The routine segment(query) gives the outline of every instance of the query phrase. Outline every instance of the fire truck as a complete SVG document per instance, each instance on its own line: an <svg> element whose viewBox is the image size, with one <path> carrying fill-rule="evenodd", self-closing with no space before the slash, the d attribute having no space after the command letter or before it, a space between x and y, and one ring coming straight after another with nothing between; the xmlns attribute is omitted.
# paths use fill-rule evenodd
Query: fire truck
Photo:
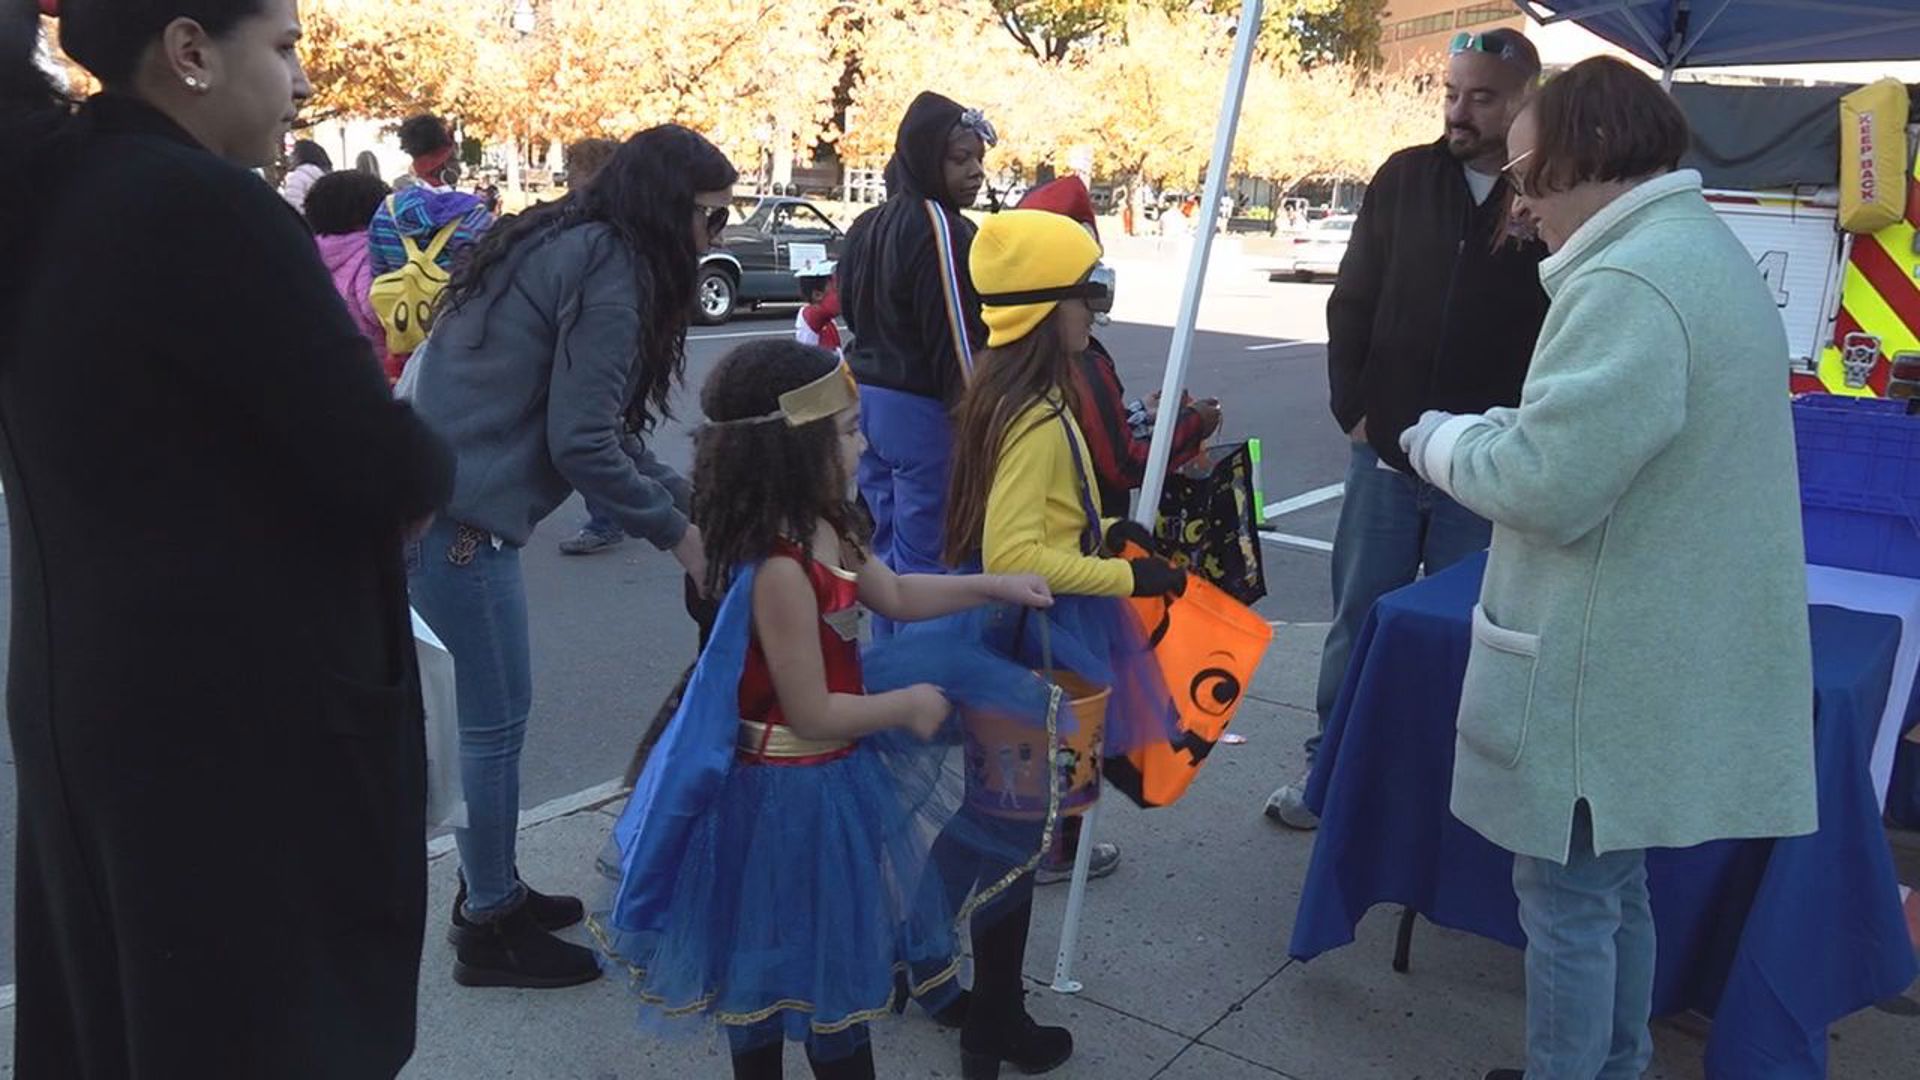
<svg viewBox="0 0 1920 1080"><path fill-rule="evenodd" d="M1789 368L1793 392L1910 399L1920 409L1920 178L1914 155L1920 127L1908 124L1904 168L1898 177L1864 179L1897 184L1907 193L1903 218L1868 234L1840 229L1840 183L1862 177L1841 177L1840 139L1872 137L1859 131L1842 132L1839 100L1851 87L1726 87L1681 85L1674 92L1695 130L1695 149L1687 163L1705 174L1710 202L1747 247L1773 293L1789 340Z"/></svg>

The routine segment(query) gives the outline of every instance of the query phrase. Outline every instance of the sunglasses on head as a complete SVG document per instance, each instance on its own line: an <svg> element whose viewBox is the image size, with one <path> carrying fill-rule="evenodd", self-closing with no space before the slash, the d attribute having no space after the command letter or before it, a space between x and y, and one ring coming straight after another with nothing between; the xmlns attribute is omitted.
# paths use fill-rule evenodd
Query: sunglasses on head
<svg viewBox="0 0 1920 1080"><path fill-rule="evenodd" d="M1517 59L1517 53L1510 41L1503 36L1496 38L1489 33L1476 33L1469 31L1462 31L1451 40L1449 47L1449 56L1470 52L1478 52L1497 57L1504 61L1513 61Z"/></svg>
<svg viewBox="0 0 1920 1080"><path fill-rule="evenodd" d="M1083 280L1072 285L994 294L983 294L979 298L984 305L998 307L1023 305L1072 299L1082 299L1096 316L1105 316L1111 313L1115 294L1116 276L1113 269L1102 263L1097 263Z"/></svg>

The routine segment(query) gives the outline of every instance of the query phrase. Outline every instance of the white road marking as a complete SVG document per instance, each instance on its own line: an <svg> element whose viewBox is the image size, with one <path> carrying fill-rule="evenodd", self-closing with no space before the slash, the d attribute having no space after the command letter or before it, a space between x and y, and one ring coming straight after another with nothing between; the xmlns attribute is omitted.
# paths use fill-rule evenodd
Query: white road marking
<svg viewBox="0 0 1920 1080"><path fill-rule="evenodd" d="M563 817L584 811L614 800L625 790L619 778L571 794L559 797L521 812L518 821L518 829L523 830ZM450 833L434 839L427 844L427 858L436 859L453 851L455 846L454 836Z"/></svg>
<svg viewBox="0 0 1920 1080"><path fill-rule="evenodd" d="M1319 341L1282 341L1246 346L1246 351L1267 351L1303 347L1324 347L1327 342Z"/></svg>
<svg viewBox="0 0 1920 1080"><path fill-rule="evenodd" d="M1283 533L1263 531L1259 534L1264 542L1278 546L1323 553L1329 553L1334 549L1331 542Z"/></svg>
<svg viewBox="0 0 1920 1080"><path fill-rule="evenodd" d="M688 334L688 341L702 341L792 335L793 331L790 326L783 329L698 335Z"/></svg>
<svg viewBox="0 0 1920 1080"><path fill-rule="evenodd" d="M1318 505L1341 497L1344 493L1344 483L1335 483L1297 495L1267 506L1264 511L1264 518L1269 521L1281 516Z"/></svg>

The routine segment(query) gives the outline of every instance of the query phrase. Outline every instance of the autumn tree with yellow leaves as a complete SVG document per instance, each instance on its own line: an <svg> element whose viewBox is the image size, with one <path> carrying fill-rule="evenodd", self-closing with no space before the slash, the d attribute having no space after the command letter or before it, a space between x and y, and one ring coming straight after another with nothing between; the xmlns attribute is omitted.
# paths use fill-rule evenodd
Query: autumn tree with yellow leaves
<svg viewBox="0 0 1920 1080"><path fill-rule="evenodd" d="M802 158L826 141L851 165L879 165L890 152L898 119L915 93L931 88L986 112L1003 137L989 167L1027 172L1088 157L1098 175L1179 188L1197 183L1207 164L1232 45L1232 3L1202 0L705 0L692 19L678 0L303 0L303 57L314 91L308 117L392 118L426 108L457 118L474 135L502 142L563 142L587 136L620 136L669 120L703 131L749 173L780 143ZM1420 73L1379 74L1363 63L1333 62L1340 48L1363 48L1366 34L1348 27L1311 45L1319 62L1265 48L1251 73L1234 159L1236 172L1273 179L1281 188L1308 177L1367 177L1393 150L1437 135L1437 81ZM1334 0L1278 0L1277 10L1327 14L1348 11ZM1011 31L1010 20L1056 34L1037 51Z"/></svg>

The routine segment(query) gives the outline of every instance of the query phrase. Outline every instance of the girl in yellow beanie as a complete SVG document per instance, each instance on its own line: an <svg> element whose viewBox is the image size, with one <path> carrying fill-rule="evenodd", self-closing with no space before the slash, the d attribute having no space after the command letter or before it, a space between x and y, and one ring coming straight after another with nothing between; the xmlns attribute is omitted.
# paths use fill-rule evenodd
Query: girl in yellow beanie
<svg viewBox="0 0 1920 1080"><path fill-rule="evenodd" d="M995 644L1035 669L1046 662L1112 694L1105 718L1104 752L1112 756L1173 734L1169 696L1125 597L1178 593L1185 585L1184 572L1153 555L1125 561L1112 555L1123 539L1139 539L1142 531L1126 522L1107 529L1097 513L1088 447L1074 419L1073 364L1088 343L1095 312L1110 306L1110 289L1093 276L1102 250L1079 224L1054 213L1015 210L988 217L973 242L969 262L990 336L958 409L945 538L945 558L955 566L1040 575L1055 593L1055 608L1029 616L1047 627L1010 626ZM975 984L961 1038L965 1080L994 1080L1004 1061L1029 1074L1052 1070L1071 1056L1073 1039L1065 1029L1038 1026L1025 1012L1019 986L1031 905L1029 890L1025 910L974 930Z"/></svg>

